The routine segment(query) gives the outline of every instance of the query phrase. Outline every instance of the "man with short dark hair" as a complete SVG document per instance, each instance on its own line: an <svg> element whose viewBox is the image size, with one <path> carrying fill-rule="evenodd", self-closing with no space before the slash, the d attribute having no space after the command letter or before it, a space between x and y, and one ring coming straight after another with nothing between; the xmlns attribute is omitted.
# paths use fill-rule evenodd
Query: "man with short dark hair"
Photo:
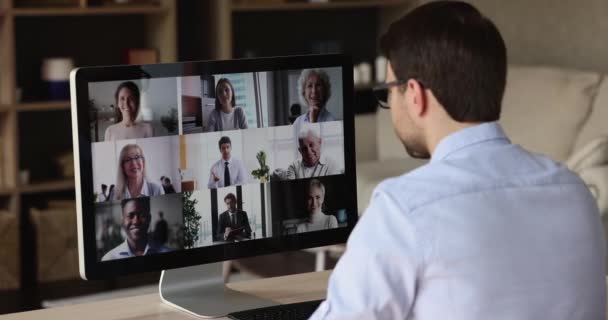
<svg viewBox="0 0 608 320"><path fill-rule="evenodd" d="M148 230L151 222L150 205L150 198L146 197L123 199L121 203L122 213L122 226L126 234L125 241L105 254L100 261L112 260L167 252L171 250L163 245L149 241Z"/></svg>
<svg viewBox="0 0 608 320"><path fill-rule="evenodd" d="M418 7L393 24L381 42L388 59L386 83L376 89L381 105L390 109L393 126L408 153L415 157L431 159L428 164L404 175L386 180L378 185L364 214L348 240L347 250L332 273L326 299L311 319L564 319L604 319L606 297L604 236L596 203L582 180L563 166L543 156L533 154L510 142L498 123L506 76L506 47L494 24L472 6L462 2L436 1Z"/></svg>
<svg viewBox="0 0 608 320"><path fill-rule="evenodd" d="M217 238L225 240L241 240L246 238L250 238L252 233L247 214L245 211L239 210L237 208L237 197L232 193L228 193L224 198L227 210L219 215L218 223Z"/></svg>
<svg viewBox="0 0 608 320"><path fill-rule="evenodd" d="M232 148L232 144L230 138L226 136L222 136L218 142L218 144L222 158L213 164L210 171L210 175L208 183L208 188L220 188L235 185L239 185L247 183L248 174L242 162L231 154Z"/></svg>

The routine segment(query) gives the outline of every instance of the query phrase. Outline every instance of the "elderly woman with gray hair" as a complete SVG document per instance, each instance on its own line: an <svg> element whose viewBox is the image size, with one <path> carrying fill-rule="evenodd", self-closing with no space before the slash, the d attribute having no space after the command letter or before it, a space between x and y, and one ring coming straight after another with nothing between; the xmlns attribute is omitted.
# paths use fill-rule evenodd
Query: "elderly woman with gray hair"
<svg viewBox="0 0 608 320"><path fill-rule="evenodd" d="M313 123L320 122L335 121L336 119L326 108L325 106L331 95L331 86L329 77L325 71L320 69L304 69L301 73L298 82L298 91L300 103L308 108L307 112L301 115L294 121L294 125L299 127L303 123Z"/></svg>

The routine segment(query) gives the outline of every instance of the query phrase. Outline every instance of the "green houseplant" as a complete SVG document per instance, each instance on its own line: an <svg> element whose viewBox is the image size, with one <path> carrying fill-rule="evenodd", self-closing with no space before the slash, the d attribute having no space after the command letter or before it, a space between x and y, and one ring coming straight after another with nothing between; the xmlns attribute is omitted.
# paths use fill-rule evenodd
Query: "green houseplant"
<svg viewBox="0 0 608 320"><path fill-rule="evenodd" d="M256 157L258 161L260 167L258 168L259 169L253 170L251 174L256 178L260 180L261 183L264 183L268 181L270 168L269 167L266 163L266 155L265 151L261 150L256 155Z"/></svg>

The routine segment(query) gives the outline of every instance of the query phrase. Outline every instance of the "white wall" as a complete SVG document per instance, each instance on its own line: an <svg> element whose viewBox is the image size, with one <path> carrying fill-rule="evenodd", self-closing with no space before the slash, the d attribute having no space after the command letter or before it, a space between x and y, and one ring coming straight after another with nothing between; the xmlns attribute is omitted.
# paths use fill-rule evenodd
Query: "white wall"
<svg viewBox="0 0 608 320"><path fill-rule="evenodd" d="M605 37L608 32L608 1L602 0L508 0L466 0L478 8L482 13L490 18L497 26L506 42L509 62L519 64L557 66L604 72L608 71L608 42Z"/></svg>

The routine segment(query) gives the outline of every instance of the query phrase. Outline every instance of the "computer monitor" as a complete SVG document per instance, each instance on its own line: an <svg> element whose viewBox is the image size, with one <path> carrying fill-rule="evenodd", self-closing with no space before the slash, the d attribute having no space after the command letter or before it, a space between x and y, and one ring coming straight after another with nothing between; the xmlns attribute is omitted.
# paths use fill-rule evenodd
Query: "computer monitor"
<svg viewBox="0 0 608 320"><path fill-rule="evenodd" d="M304 56L146 65L87 67L73 70L70 78L71 88L80 274L85 279L97 279L140 272L164 270L160 287L162 300L198 315L221 316L229 312L270 304L254 299L247 305L244 295L225 290L223 283L212 288L169 287L174 276L187 274L183 271L171 273L170 269L345 242L357 220L352 65L350 58L344 55L312 55ZM225 309L217 306L233 300Z"/></svg>

